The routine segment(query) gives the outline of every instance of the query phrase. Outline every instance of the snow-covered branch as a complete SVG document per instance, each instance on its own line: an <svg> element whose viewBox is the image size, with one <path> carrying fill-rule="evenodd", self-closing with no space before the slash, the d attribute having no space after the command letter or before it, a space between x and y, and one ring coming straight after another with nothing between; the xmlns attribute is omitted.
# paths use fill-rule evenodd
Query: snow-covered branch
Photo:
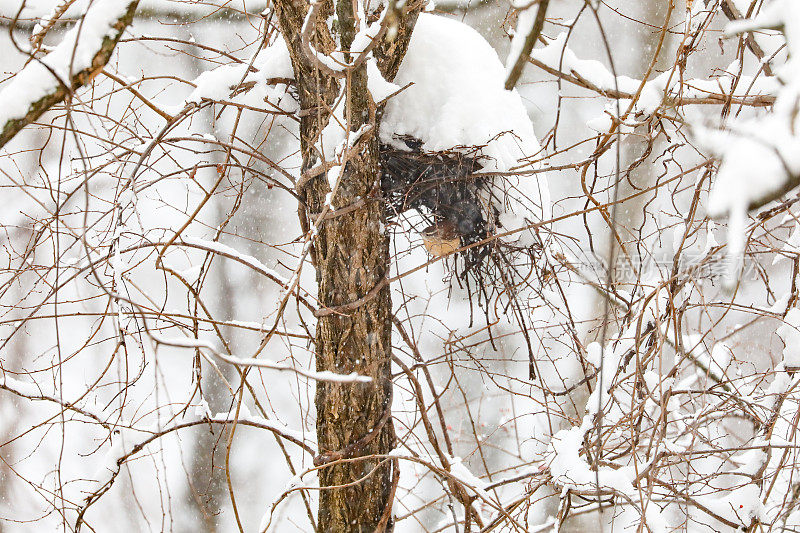
<svg viewBox="0 0 800 533"><path fill-rule="evenodd" d="M80 20L55 48L42 58L31 58L30 62L8 82L3 85L0 91L0 147L4 146L23 128L36 120L55 105L70 97L77 89L91 82L111 58L117 43L134 16L139 0L93 0Z"/></svg>

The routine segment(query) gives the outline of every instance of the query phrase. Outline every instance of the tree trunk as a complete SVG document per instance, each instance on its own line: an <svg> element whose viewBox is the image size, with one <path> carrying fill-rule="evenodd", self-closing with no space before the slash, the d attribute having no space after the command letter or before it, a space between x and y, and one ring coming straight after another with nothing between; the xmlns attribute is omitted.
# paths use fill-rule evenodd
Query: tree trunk
<svg viewBox="0 0 800 533"><path fill-rule="evenodd" d="M319 472L321 487L353 484L347 487L323 490L320 495L319 526L322 531L374 531L389 505L391 463L381 458L361 459L366 456L388 453L393 447L394 436L391 419L384 416L391 407L390 359L391 355L390 321L391 305L388 285L384 285L373 298L349 313L328 315L319 319L316 336L317 370L344 373L356 372L373 378L373 383L345 384L318 382L316 395L318 444L324 461L334 460ZM341 306L367 296L373 288L384 282L388 268L388 239L382 230L380 206L377 202L371 202L363 208L324 223L315 244L320 303L327 307ZM367 196L377 176L377 143L373 138L358 157L347 165L344 176L346 188L339 191L337 207L341 207ZM355 444L355 449L343 454L338 464L333 454ZM360 446L359 439L370 441Z"/></svg>
<svg viewBox="0 0 800 533"><path fill-rule="evenodd" d="M358 140L359 151L347 160L332 205L337 209L357 205L355 209L324 218L313 239L312 258L316 268L320 309L316 333L316 370L348 374L353 372L373 378L371 383L344 383L318 382L316 394L319 480L320 484L318 527L321 532L356 532L391 531L391 505L394 462L384 457L394 446L394 433L391 418L391 306L389 286L386 282L389 269L389 238L384 226L380 189L376 108L368 90L365 64L351 70L342 83L348 83L346 111L351 132L372 121L374 126ZM301 41L301 26L309 6L301 0L276 1L279 24L291 54L301 106L301 147L304 172L319 162L313 147L340 87L335 78L316 68L304 53ZM392 80L402 59L419 6L407 7L394 40L380 44L375 53L384 76ZM330 186L324 174L309 181L299 192L306 204L300 206L300 218L305 230L323 210ZM352 1L342 0L336 5L339 36L344 51L348 49L355 33ZM324 22L318 22L311 40L316 50L330 54L334 43ZM334 6L326 3L317 19L323 21L329 17Z"/></svg>

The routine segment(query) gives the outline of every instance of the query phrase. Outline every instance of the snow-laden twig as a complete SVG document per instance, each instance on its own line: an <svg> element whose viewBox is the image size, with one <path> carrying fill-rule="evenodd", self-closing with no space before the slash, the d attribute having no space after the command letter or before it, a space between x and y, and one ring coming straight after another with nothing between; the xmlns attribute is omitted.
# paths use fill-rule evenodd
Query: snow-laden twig
<svg viewBox="0 0 800 533"><path fill-rule="evenodd" d="M190 236L184 236L180 239L185 244L205 250L223 256L230 258L247 265L283 285L288 285L288 280L278 273L264 264L256 258L250 255L242 253L229 246L218 242Z"/></svg>
<svg viewBox="0 0 800 533"><path fill-rule="evenodd" d="M782 82L773 106L767 116L753 117L736 117L723 129L709 128L698 125L694 130L694 134L705 149L721 161L709 201L708 209L711 216L727 216L729 220L728 233L729 257L736 266L740 263L746 244L747 213L780 198L800 184L800 141L797 103L800 96L800 58L800 4L793 1L777 0L765 6L758 17L749 22L737 23L731 31L738 33L744 28L753 29L760 27L781 27L785 37L789 59L781 72Z"/></svg>
<svg viewBox="0 0 800 533"><path fill-rule="evenodd" d="M0 100L3 104L0 108L0 148L11 139L24 127L34 121L77 89L89 83L102 69L109 60L120 38L132 19L140 0L96 0L87 9L83 17L54 49L41 59L34 59L18 73L0 92Z"/></svg>
<svg viewBox="0 0 800 533"><path fill-rule="evenodd" d="M529 56L542 31L548 6L550 0L541 0L532 3L520 11L516 29L507 61L508 76L505 82L505 90L513 89L520 77ZM536 11L534 16L534 6L537 6Z"/></svg>
<svg viewBox="0 0 800 533"><path fill-rule="evenodd" d="M96 410L86 405L78 406L83 397L70 401L66 401L59 399L56 395L43 392L37 383L24 381L11 377L6 371L0 378L0 388L17 396L31 400L43 401L57 404L60 408L74 412L95 421L101 425L108 427L104 414L101 410Z"/></svg>
<svg viewBox="0 0 800 533"><path fill-rule="evenodd" d="M158 344L176 347L191 348L196 348L210 352L213 356L229 364L241 367L255 367L281 371L293 372L304 377L318 381L341 383L364 383L371 382L373 378L355 373L345 374L340 374L328 371L319 372L301 369L293 366L276 363L261 359L230 356L220 352L212 342L204 340L185 337L181 338L164 338L150 331L151 338Z"/></svg>
<svg viewBox="0 0 800 533"><path fill-rule="evenodd" d="M645 82L635 108L637 112L651 114L664 102L677 105L696 104L722 104L730 102L761 107L772 105L775 101L775 92L778 86L776 81L772 79L741 77L735 86L730 77L722 77L710 80L694 79L682 79L671 75L669 70ZM633 99L643 81L625 76L614 76L600 61L580 58L566 45L567 33L562 33L543 47L530 52L530 60L534 65L559 78L610 98Z"/></svg>
<svg viewBox="0 0 800 533"><path fill-rule="evenodd" d="M161 437L180 430L204 424L236 424L268 430L276 435L297 445L307 452L313 454L315 450L305 442L306 438L304 434L296 430L292 430L277 422L260 417L249 416L237 419L228 414L218 414L171 425L165 428L159 428L147 431L144 437L132 434L142 432L131 429L123 429L116 431L112 439L112 446L106 453L104 458L90 483L90 488L85 491L85 503L76 509L78 513L75 526L76 531L80 531L87 510L111 489L120 472L122 464Z"/></svg>
<svg viewBox="0 0 800 533"><path fill-rule="evenodd" d="M365 23L361 30L355 35L349 51L357 56L348 63L342 51L335 51L330 55L326 55L316 50L311 42L313 31L317 24L319 11L323 4L323 1L312 1L303 23L301 31L301 43L305 56L319 69L327 74L336 78L345 78L347 70L351 70L360 67L368 58L372 50L377 46L386 30L385 19L388 9L383 10L378 20L369 25Z"/></svg>

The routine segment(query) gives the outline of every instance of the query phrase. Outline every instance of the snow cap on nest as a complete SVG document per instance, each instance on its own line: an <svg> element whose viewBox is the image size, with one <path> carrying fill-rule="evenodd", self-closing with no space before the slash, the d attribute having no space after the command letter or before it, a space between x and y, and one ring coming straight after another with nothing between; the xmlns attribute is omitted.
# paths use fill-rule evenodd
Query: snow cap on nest
<svg viewBox="0 0 800 533"><path fill-rule="evenodd" d="M521 159L535 156L541 150L531 122L518 92L504 90L505 68L492 47L476 30L456 20L430 14L421 14L414 29L409 47L394 82L398 86L412 85L388 101L381 125L381 141L403 148L394 136L407 135L421 140L425 151L443 151L463 146L485 146L481 152L487 158L481 161L485 171L509 171L522 164ZM494 181L509 193L500 209L517 217L542 219L549 217L549 199L544 174L535 174L512 179L503 178Z"/></svg>
<svg viewBox="0 0 800 533"><path fill-rule="evenodd" d="M400 87L414 83L389 101L382 121L381 134L383 142L392 143L392 134L412 136L424 142L423 149L431 151L447 150L460 145L479 146L488 144L484 154L494 159L496 170L508 170L517 165L520 158L535 155L540 148L524 106L518 92L504 90L505 70L495 51L477 31L459 21L429 14L421 14L414 29L408 51L393 82Z"/></svg>

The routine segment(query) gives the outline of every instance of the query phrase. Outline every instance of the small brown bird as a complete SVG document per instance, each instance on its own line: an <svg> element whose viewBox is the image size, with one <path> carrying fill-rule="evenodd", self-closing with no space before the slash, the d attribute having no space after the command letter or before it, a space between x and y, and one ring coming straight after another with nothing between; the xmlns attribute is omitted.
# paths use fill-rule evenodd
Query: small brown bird
<svg viewBox="0 0 800 533"><path fill-rule="evenodd" d="M422 232L423 243L428 253L436 257L440 257L455 252L461 245L460 236L453 224L447 221L441 221L426 228Z"/></svg>

